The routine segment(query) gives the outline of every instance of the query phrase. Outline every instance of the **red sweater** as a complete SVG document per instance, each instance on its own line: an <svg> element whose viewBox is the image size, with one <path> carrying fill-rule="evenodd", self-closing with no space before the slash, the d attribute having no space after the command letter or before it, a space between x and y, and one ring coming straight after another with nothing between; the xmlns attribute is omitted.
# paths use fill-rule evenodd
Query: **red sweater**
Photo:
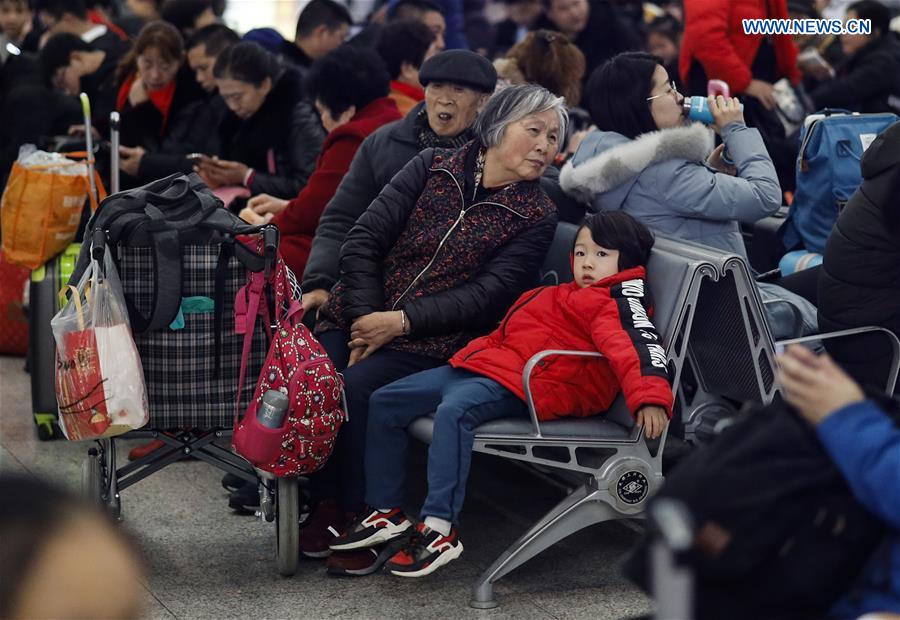
<svg viewBox="0 0 900 620"><path fill-rule="evenodd" d="M533 372L531 385L539 420L550 420L563 417L584 417L605 411L611 406L621 388L630 411L634 414L644 405L662 406L670 416L673 398L666 369L666 356L658 333L649 321L644 304L644 267L637 267L622 272L582 289L574 281L558 286L538 288L524 293L510 309L500 326L491 334L475 339L450 359L450 364L493 379L524 400L522 373L527 361L536 353L548 349L599 351L604 358L561 356L546 358Z"/></svg>
<svg viewBox="0 0 900 620"><path fill-rule="evenodd" d="M733 95L744 92L752 78L751 67L763 35L744 35L742 20L753 18L769 18L784 19L788 17L786 0L684 0L685 28L682 40L679 64L679 71L684 83L688 83L688 75L692 62L696 59L703 67L709 79L721 79L728 83ZM775 35L771 37L774 48L779 74L790 79L795 85L801 76L796 64L798 49L789 35Z"/></svg>
<svg viewBox="0 0 900 620"><path fill-rule="evenodd" d="M303 273L310 251L314 234L321 216L327 204L334 195L356 152L366 137L385 124L402 118L393 101L387 97L374 100L354 115L350 121L329 133L325 140L315 168L306 185L297 197L289 202L288 207L272 220L281 231L280 251L285 262L299 278Z"/></svg>

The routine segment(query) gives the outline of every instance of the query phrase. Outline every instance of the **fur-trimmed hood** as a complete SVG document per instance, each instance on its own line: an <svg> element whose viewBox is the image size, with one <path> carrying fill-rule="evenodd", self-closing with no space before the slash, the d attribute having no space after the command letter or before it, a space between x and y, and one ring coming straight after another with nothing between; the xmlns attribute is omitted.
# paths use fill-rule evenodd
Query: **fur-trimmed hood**
<svg viewBox="0 0 900 620"><path fill-rule="evenodd" d="M653 165L672 160L705 161L714 146L713 132L699 122L688 126L665 129L644 134L633 140L614 132L594 132L585 138L574 158L563 167L560 176L560 185L566 193L589 203L594 196L614 190L626 184L630 186L644 170Z"/></svg>

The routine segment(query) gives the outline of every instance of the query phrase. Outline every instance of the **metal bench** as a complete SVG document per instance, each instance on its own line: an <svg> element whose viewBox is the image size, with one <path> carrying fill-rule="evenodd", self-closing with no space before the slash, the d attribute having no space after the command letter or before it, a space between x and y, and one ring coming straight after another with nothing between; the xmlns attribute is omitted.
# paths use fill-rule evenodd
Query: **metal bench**
<svg viewBox="0 0 900 620"><path fill-rule="evenodd" d="M517 540L476 580L471 605L477 608L494 608L493 583L558 541L586 527L608 520L641 517L647 499L663 482L662 455L668 428L652 453L641 428L635 426L621 396L604 416L538 423L529 386L532 371L544 358L557 355L600 356L598 352L544 351L530 359L522 375L531 419L501 419L479 426L473 450L535 465L577 480L577 488ZM704 392L739 386L730 394L748 394L755 385L754 401L771 399L771 382L766 380L772 368L770 339L761 338L762 310L742 259L660 238L655 244L648 267L648 282L654 304L653 320L663 338L676 397L688 361ZM560 223L542 270L545 284L555 284L572 279L569 256L578 227ZM430 444L434 420L425 416L412 423L408 432L418 439ZM698 339L715 338L730 355L731 373L715 356L715 346ZM737 325L725 340L713 335L719 324ZM759 353L768 366L768 371L760 370ZM758 338L753 338L747 325L755 325Z"/></svg>

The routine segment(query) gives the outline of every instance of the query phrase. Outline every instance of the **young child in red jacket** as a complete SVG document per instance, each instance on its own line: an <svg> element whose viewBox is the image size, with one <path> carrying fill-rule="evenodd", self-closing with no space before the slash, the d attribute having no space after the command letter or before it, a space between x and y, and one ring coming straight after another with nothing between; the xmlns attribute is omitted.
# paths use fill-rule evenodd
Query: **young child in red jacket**
<svg viewBox="0 0 900 620"><path fill-rule="evenodd" d="M608 409L622 388L628 407L649 438L659 437L669 420L673 399L666 367L666 353L647 313L645 269L654 240L647 227L623 212L602 212L586 218L578 231L573 250L573 282L534 289L523 294L493 333L476 339L451 358L449 365L411 375L378 390L371 396L366 451L367 503L371 506L330 547L337 552L371 548L404 535L413 525L402 510L409 424L419 417L435 412L433 438L428 457L428 494L410 543L391 557L386 566L395 576L422 577L458 557L463 550L455 525L463 503L476 427L501 417L528 416L522 385L522 372L529 358L546 349L599 351L603 358L566 356L547 358L532 374L532 388L538 420L588 416Z"/></svg>

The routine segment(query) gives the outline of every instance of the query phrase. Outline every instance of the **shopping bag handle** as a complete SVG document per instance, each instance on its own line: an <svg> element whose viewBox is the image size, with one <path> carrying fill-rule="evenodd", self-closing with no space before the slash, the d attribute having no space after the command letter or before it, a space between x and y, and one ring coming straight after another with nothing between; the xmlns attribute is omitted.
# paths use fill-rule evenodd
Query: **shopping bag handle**
<svg viewBox="0 0 900 620"><path fill-rule="evenodd" d="M61 289L60 294L62 297L67 291L72 293L70 298L73 302L76 310L76 315L78 322L78 326L80 331L85 329L85 322L83 314L83 305L81 301L81 292L73 285L67 285Z"/></svg>

